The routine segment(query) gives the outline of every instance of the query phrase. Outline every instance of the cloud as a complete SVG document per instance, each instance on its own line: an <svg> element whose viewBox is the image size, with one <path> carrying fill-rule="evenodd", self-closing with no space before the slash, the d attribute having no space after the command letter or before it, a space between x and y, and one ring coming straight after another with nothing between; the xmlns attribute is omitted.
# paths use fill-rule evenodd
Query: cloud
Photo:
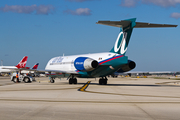
<svg viewBox="0 0 180 120"><path fill-rule="evenodd" d="M175 13L175 12L171 14L170 17L177 19L179 19L180 17L180 13Z"/></svg>
<svg viewBox="0 0 180 120"><path fill-rule="evenodd" d="M142 0L142 2L147 4L151 3L159 6L165 7L169 7L174 6L174 7L178 4L180 4L180 0Z"/></svg>
<svg viewBox="0 0 180 120"><path fill-rule="evenodd" d="M65 1L74 2L83 2L90 1L94 1L92 0L67 0Z"/></svg>
<svg viewBox="0 0 180 120"><path fill-rule="evenodd" d="M52 12L54 9L55 8L51 5L38 5L40 6L34 5L28 6L14 5L8 6L10 5L5 5L5 7L1 7L0 10L0 11L5 12L11 12L20 13L29 14L33 13L40 14L48 15L48 14L52 13Z"/></svg>
<svg viewBox="0 0 180 120"><path fill-rule="evenodd" d="M121 6L128 7L132 7L136 6L136 5L138 1L139 0L122 0L121 2Z"/></svg>
<svg viewBox="0 0 180 120"><path fill-rule="evenodd" d="M65 11L64 12L69 14L83 16L87 16L91 15L91 10L88 8L79 8L75 10L71 10L69 9Z"/></svg>
<svg viewBox="0 0 180 120"><path fill-rule="evenodd" d="M126 7L133 7L137 5L137 3L148 4L152 4L163 7L174 7L179 4L180 4L180 0L122 0L120 5Z"/></svg>

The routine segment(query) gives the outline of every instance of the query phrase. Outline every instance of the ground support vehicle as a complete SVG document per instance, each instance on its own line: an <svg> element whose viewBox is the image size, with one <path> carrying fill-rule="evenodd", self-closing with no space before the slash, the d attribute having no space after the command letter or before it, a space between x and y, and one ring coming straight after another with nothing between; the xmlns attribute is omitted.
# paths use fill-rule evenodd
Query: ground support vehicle
<svg viewBox="0 0 180 120"><path fill-rule="evenodd" d="M30 83L36 80L35 79L35 78L26 74L20 74L18 73L19 78L18 76L19 80L16 78L17 73L12 73L11 77L11 81L15 82L16 83L24 81L26 83Z"/></svg>

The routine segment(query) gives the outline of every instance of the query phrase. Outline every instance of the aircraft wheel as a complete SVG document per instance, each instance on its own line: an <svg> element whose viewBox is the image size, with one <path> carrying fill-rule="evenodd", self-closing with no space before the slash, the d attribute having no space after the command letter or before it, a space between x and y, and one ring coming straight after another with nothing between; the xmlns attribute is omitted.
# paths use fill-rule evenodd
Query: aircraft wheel
<svg viewBox="0 0 180 120"><path fill-rule="evenodd" d="M69 84L72 84L73 83L73 79L71 77L69 80Z"/></svg>
<svg viewBox="0 0 180 120"><path fill-rule="evenodd" d="M25 83L29 83L30 81L31 80L27 77L25 77L24 80Z"/></svg>
<svg viewBox="0 0 180 120"><path fill-rule="evenodd" d="M103 81L102 83L102 79L99 79L99 85L102 85Z"/></svg>
<svg viewBox="0 0 180 120"><path fill-rule="evenodd" d="M53 83L56 81L54 79L50 79L50 82Z"/></svg>
<svg viewBox="0 0 180 120"><path fill-rule="evenodd" d="M107 80L105 79L103 79L103 84L106 85L107 85Z"/></svg>
<svg viewBox="0 0 180 120"><path fill-rule="evenodd" d="M105 79L101 79L103 78L99 79L99 85L107 85L107 78Z"/></svg>
<svg viewBox="0 0 180 120"><path fill-rule="evenodd" d="M74 84L77 84L77 79L75 77L73 80Z"/></svg>

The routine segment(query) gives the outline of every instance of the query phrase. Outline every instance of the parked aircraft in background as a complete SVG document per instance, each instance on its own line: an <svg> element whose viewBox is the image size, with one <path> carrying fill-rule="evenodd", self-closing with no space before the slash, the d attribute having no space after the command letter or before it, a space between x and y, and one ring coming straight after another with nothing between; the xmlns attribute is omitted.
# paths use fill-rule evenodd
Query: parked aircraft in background
<svg viewBox="0 0 180 120"><path fill-rule="evenodd" d="M21 73L34 73L34 71L32 72L27 70L29 69L36 70L38 68L39 64L40 63L36 63L32 68L28 67L18 69L21 70Z"/></svg>
<svg viewBox="0 0 180 120"><path fill-rule="evenodd" d="M31 68L33 69L37 69L39 65L39 63L37 63Z"/></svg>
<svg viewBox="0 0 180 120"><path fill-rule="evenodd" d="M39 64L40 63L36 63L32 68L28 67L20 68L23 69L37 69Z"/></svg>
<svg viewBox="0 0 180 120"><path fill-rule="evenodd" d="M133 28L137 28L168 27L177 27L177 25L159 24L144 23L140 22L136 22L136 18L132 18L134 19L130 19L119 21L98 21L97 24L109 25L110 26L118 27L120 28L120 32L116 40L113 48L108 52L99 53L91 54L73 55L71 56L61 56L50 59L45 68L45 70L37 70L41 72L46 72L50 73L47 75L52 79L50 80L53 84L55 78L68 77L69 81L69 84L77 84L77 78L93 78L100 77L99 82L99 84L107 84L107 80L108 80L106 76L110 75L117 71L120 72L126 72L131 70L135 68L136 65L134 61L130 60L129 60L127 56L125 56Z"/></svg>
<svg viewBox="0 0 180 120"><path fill-rule="evenodd" d="M27 62L28 56L24 56L22 60L15 66L0 66L0 73L9 73L13 71L15 69L25 68Z"/></svg>

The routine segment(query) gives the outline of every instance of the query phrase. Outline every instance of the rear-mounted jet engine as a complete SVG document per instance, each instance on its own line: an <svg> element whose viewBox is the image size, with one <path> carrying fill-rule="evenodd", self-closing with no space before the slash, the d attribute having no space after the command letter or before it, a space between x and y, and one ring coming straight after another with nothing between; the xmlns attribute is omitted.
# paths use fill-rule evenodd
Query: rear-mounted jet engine
<svg viewBox="0 0 180 120"><path fill-rule="evenodd" d="M86 57L79 57L75 59L74 64L75 68L80 71L91 71L98 67L98 62L96 60Z"/></svg>

